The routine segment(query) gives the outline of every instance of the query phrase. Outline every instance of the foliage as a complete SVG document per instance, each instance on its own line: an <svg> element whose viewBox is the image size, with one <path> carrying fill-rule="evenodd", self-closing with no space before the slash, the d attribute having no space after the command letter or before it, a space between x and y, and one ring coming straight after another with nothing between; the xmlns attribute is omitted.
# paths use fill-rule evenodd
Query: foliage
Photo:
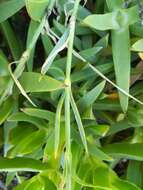
<svg viewBox="0 0 143 190"><path fill-rule="evenodd" d="M143 92L142 88L143 60L143 2L138 0L127 1L121 0L99 0L93 1L67 0L1 0L0 5L0 33L1 39L0 48L0 144L1 148L0 171L7 172L5 186L9 186L15 177L18 185L12 189L16 190L90 190L143 190L143 148ZM29 178L25 177L29 172L33 172Z"/></svg>

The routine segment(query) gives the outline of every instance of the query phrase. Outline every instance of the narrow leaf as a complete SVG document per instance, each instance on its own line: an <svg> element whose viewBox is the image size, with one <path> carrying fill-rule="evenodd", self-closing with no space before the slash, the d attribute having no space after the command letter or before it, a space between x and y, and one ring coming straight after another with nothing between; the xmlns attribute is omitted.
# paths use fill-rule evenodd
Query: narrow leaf
<svg viewBox="0 0 143 190"><path fill-rule="evenodd" d="M22 108L21 110L26 114L30 116L31 116L43 119L50 121L54 121L55 117L55 114L52 112L47 110L34 108Z"/></svg>
<svg viewBox="0 0 143 190"><path fill-rule="evenodd" d="M104 152L109 154L110 155L120 158L126 158L130 159L143 161L143 150L142 148L143 144L141 143L136 143L132 144L126 143L114 143L116 144L111 144L104 147L102 149Z"/></svg>
<svg viewBox="0 0 143 190"><path fill-rule="evenodd" d="M49 68L52 64L54 60L58 53L64 49L67 45L69 33L69 29L67 29L57 43L54 48L51 52L46 60L43 65L41 71L42 74L45 74L48 70Z"/></svg>
<svg viewBox="0 0 143 190"><path fill-rule="evenodd" d="M16 122L14 121L28 122L33 124L39 128L43 126L44 127L46 127L46 123L41 119L36 118L25 114L26 113L18 112L13 114L8 118L8 121Z"/></svg>
<svg viewBox="0 0 143 190"><path fill-rule="evenodd" d="M4 158L0 158L0 171L2 172L13 171L11 172L18 171L25 171L38 172L48 170L49 168L48 164L44 164L40 161L29 158L26 158L23 157L19 158L10 159Z"/></svg>
<svg viewBox="0 0 143 190"><path fill-rule="evenodd" d="M83 144L86 151L87 154L88 152L88 148L87 144L86 137L83 125L81 119L80 115L75 102L73 96L71 92L70 95L71 104L74 114L78 127L79 131Z"/></svg>
<svg viewBox="0 0 143 190"><path fill-rule="evenodd" d="M78 107L79 105L80 110L84 110L90 107L95 101L101 93L105 86L105 83L107 82L103 81L90 91L83 96L78 102Z"/></svg>
<svg viewBox="0 0 143 190"><path fill-rule="evenodd" d="M61 115L62 108L65 97L65 94L63 93L59 101L56 112L55 123L55 144L54 148L55 154L55 159L57 156L57 154L60 142L60 129Z"/></svg>

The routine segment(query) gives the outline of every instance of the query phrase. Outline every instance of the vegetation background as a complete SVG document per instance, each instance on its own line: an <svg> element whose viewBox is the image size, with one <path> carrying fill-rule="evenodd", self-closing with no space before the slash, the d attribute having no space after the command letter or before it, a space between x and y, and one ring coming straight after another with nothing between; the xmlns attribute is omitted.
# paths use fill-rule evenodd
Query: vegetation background
<svg viewBox="0 0 143 190"><path fill-rule="evenodd" d="M4 190L8 189L21 190L143 190L143 82L143 0L90 0L86 1L74 0L0 0L0 7L0 156L0 188Z"/></svg>

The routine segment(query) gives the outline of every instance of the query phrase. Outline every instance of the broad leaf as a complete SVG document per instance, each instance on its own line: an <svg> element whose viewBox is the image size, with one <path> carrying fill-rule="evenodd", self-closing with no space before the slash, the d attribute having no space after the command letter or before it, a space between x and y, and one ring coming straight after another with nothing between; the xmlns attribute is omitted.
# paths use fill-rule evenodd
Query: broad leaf
<svg viewBox="0 0 143 190"><path fill-rule="evenodd" d="M20 82L22 86L26 92L47 92L57 90L64 88L64 84L50 77L46 76L42 76L41 74L32 72L24 72L20 78Z"/></svg>
<svg viewBox="0 0 143 190"><path fill-rule="evenodd" d="M40 20L44 14L44 11L45 13L47 7L48 7L49 0L39 0L41 1L37 0L25 0L26 2L26 7L29 14L32 19L36 21L40 21Z"/></svg>

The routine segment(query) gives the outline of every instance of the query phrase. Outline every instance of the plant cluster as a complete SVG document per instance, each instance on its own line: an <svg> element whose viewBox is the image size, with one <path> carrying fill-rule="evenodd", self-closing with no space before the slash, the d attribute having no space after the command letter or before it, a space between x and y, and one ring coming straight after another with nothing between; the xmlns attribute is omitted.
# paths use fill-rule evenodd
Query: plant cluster
<svg viewBox="0 0 143 190"><path fill-rule="evenodd" d="M1 149L0 172L6 173L3 189L7 189L11 185L13 190L139 190L143 189L143 88L143 9L143 2L139 0L90 0L86 1L76 0L0 0L0 7L0 131L0 145ZM14 179L18 185L13 185Z"/></svg>

